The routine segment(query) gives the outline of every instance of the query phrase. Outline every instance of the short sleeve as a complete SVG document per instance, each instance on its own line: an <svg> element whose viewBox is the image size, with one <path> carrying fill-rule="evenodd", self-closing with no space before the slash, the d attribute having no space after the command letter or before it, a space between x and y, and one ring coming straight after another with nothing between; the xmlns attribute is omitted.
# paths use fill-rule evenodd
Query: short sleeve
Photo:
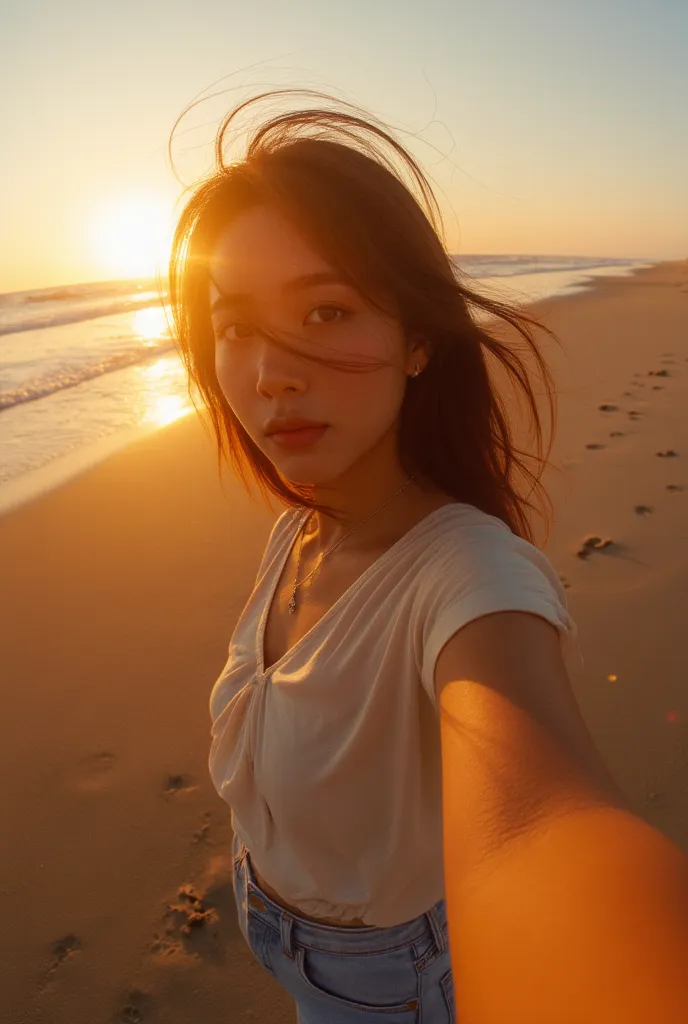
<svg viewBox="0 0 688 1024"><path fill-rule="evenodd" d="M568 611L565 592L557 574L545 554L536 547L499 524L485 523L457 532L442 545L434 558L423 601L421 683L437 710L434 682L435 665L440 652L447 642L461 627L482 616L499 611L524 611L540 615L558 629L563 649L568 641L577 638L577 626Z"/></svg>

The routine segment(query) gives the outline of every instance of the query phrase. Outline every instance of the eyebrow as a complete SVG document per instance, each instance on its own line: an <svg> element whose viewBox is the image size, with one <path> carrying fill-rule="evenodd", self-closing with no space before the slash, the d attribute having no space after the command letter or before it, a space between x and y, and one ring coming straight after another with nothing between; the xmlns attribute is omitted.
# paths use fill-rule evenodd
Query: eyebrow
<svg viewBox="0 0 688 1024"><path fill-rule="evenodd" d="M329 271L322 271L301 275L285 283L282 291L291 293L321 284L330 283L337 283L349 286L349 282L338 273ZM247 293L224 293L212 302L210 309L211 314L225 309L247 304L251 299L251 295Z"/></svg>

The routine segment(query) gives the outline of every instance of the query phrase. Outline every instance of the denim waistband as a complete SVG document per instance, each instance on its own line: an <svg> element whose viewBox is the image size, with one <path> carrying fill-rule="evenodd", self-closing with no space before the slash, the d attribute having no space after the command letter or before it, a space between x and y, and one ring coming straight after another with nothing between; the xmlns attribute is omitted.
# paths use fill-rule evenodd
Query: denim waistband
<svg viewBox="0 0 688 1024"><path fill-rule="evenodd" d="M441 952L447 947L446 930L446 909L445 900L441 899L427 911L412 920L388 927L368 926L342 927L312 922L296 915L277 904L260 888L251 865L249 851L239 839L241 851L238 871L244 870L249 910L282 936L282 945L287 954L291 947L291 940L326 951L337 952L380 952L419 941L429 934L433 937L436 949Z"/></svg>

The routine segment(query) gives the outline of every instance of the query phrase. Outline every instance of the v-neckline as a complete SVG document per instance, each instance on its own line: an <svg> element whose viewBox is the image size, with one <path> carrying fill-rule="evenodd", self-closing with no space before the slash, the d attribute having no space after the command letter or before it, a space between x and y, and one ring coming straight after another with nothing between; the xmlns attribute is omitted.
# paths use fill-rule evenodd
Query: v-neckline
<svg viewBox="0 0 688 1024"><path fill-rule="evenodd" d="M309 514L309 509L298 519L298 526L277 569L269 596L264 605L256 637L256 650L255 655L259 677L263 680L299 649L335 612L339 607L371 574L388 560L414 536L416 532L434 516L448 508L465 507L464 503L456 502L449 502L433 510L415 524L364 570L361 574L340 596L299 640L266 670L265 665L264 646L267 621L281 577L302 525Z"/></svg>

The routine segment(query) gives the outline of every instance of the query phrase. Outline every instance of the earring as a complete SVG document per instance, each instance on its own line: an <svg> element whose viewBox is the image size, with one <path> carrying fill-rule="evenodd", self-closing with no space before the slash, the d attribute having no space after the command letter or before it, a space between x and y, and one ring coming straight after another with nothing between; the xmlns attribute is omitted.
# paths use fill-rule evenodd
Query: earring
<svg viewBox="0 0 688 1024"><path fill-rule="evenodd" d="M419 364L415 364L414 368L415 372L411 374L411 377L414 378L418 376L421 371L420 370Z"/></svg>

